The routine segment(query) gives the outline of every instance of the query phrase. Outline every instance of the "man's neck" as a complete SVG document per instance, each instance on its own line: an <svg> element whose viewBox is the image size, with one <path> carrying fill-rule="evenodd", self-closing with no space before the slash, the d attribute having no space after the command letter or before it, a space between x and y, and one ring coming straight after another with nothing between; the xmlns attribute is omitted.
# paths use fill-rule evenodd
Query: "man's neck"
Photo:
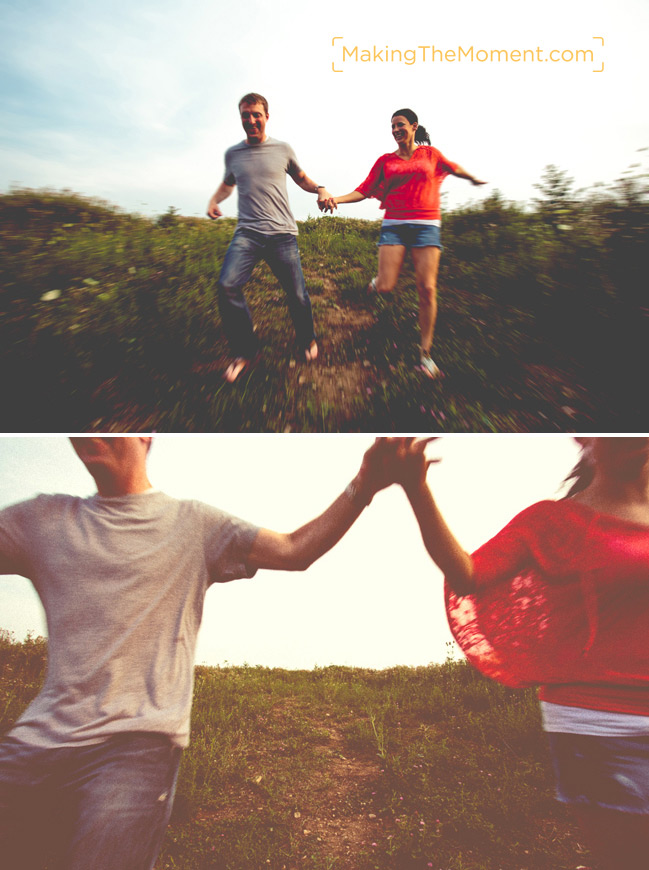
<svg viewBox="0 0 649 870"><path fill-rule="evenodd" d="M113 497L145 493L153 487L151 485L146 474L143 476L138 475L132 478L96 477L95 482L97 486L98 494L103 497Z"/></svg>

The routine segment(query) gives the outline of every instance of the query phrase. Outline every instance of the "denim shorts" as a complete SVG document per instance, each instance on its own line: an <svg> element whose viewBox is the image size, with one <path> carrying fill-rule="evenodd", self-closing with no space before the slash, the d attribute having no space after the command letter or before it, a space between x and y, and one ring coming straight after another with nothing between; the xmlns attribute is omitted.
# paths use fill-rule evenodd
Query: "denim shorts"
<svg viewBox="0 0 649 870"><path fill-rule="evenodd" d="M649 736L629 737L608 737L550 732L548 736L557 783L557 797L559 801L572 805L604 808L637 814L649 814Z"/></svg>
<svg viewBox="0 0 649 870"><path fill-rule="evenodd" d="M387 245L400 245L408 248L417 247L438 247L442 251L441 238L441 228L437 225L413 223L402 223L400 224L382 224L378 246Z"/></svg>

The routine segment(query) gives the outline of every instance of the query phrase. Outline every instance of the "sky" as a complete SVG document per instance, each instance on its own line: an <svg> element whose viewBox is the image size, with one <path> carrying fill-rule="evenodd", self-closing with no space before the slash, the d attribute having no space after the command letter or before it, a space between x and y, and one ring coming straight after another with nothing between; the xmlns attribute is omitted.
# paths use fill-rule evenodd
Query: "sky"
<svg viewBox="0 0 649 870"><path fill-rule="evenodd" d="M304 573L259 571L255 577L214 586L208 590L195 661L213 666L226 664L309 669L333 664L380 669L400 665L421 666L444 661L452 648L444 611L441 576L426 552L404 492L394 487L379 494L340 543ZM358 470L363 453L374 440L368 435L254 435L156 436L148 462L151 484L175 497L199 499L266 528L289 533L322 512L339 495ZM450 435L427 447L429 456L443 460L430 468L428 481L449 524L463 546L470 552L486 541L523 508L543 498L559 498L562 482L574 465L579 451L568 435ZM94 493L94 484L64 436L0 436L0 508L43 492L64 492L84 496ZM12 632L19 641L28 633L46 635L46 626L40 603L29 580L18 576L0 576L0 628Z"/></svg>
<svg viewBox="0 0 649 870"><path fill-rule="evenodd" d="M508 201L529 202L546 164L559 165L584 189L648 167L649 134L646 107L646 38L649 10L646 0L547 0L543 4L506 0L455 0L451 5L412 0L403 10L391 0L333 0L317 5L299 0L221 2L217 0L43 0L0 0L0 192L13 186L63 188L104 199L127 210L156 216L172 205L185 215L204 215L208 198L222 179L224 149L243 138L236 104L246 91L262 92L270 103L269 136L290 142L307 174L339 196L357 187L379 155L393 149L389 118L396 108L413 108L443 154L489 184L481 189L454 177L444 183L447 208L479 201L497 188ZM291 204L298 220L317 214L314 198L289 182ZM344 207L343 215L373 219L381 217L376 200ZM225 205L225 215L236 215L236 194ZM508 62L492 60L494 50L508 51ZM577 60L577 52L592 51L592 58Z"/></svg>

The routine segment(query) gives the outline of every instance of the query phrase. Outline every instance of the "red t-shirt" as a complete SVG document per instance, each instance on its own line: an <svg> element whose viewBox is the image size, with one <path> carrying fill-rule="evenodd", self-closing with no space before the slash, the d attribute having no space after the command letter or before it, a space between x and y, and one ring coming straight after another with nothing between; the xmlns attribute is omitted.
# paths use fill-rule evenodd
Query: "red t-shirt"
<svg viewBox="0 0 649 870"><path fill-rule="evenodd" d="M437 220L441 219L440 204L440 185L447 175L457 170L457 164L447 160L437 149L431 146L419 146L409 160L403 160L394 153L384 154L377 160L366 179L356 189L367 197L374 197L381 201L381 208L386 210L385 219L414 220Z"/></svg>
<svg viewBox="0 0 649 870"><path fill-rule="evenodd" d="M446 608L452 632L470 662L488 676L512 686L542 685L540 698L557 704L649 716L649 527L599 513L571 500L540 502L521 512L498 534L473 554L476 593L457 597L446 584Z"/></svg>

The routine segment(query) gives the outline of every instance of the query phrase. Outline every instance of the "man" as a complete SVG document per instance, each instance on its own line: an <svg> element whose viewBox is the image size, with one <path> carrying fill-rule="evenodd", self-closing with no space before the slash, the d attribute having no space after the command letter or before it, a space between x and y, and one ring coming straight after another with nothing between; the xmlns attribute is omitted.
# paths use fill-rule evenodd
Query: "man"
<svg viewBox="0 0 649 870"><path fill-rule="evenodd" d="M0 866L17 870L43 868L43 848L57 852L56 866L71 870L149 870L153 867L171 811L181 750L188 742L195 645L206 591L211 583L253 576L258 569L304 570L339 541L379 490L391 483L389 467L390 442L379 438L366 453L357 476L323 514L288 535L260 528L200 502L174 499L151 487L145 463L152 439L145 437L72 437L74 450L96 482L97 494L89 498L45 494L0 510L0 573L22 574L32 580L46 611L49 639L48 671L43 689L0 744Z"/></svg>
<svg viewBox="0 0 649 870"><path fill-rule="evenodd" d="M287 174L304 190L318 195L318 203L332 197L326 189L309 178L301 168L290 145L266 136L266 124L269 118L268 103L259 93L248 93L239 102L239 113L247 139L225 151L225 177L210 200L207 213L212 220L222 216L220 205L238 185L238 225L224 260L218 281L218 295L221 318L233 358L225 373L225 379L232 383L251 365L258 352L259 344L254 332L252 319L242 291L258 262L262 259L266 261L285 292L302 357L307 363L316 359L318 351L314 330L311 306L302 271L297 243L297 225L290 209L286 185Z"/></svg>

